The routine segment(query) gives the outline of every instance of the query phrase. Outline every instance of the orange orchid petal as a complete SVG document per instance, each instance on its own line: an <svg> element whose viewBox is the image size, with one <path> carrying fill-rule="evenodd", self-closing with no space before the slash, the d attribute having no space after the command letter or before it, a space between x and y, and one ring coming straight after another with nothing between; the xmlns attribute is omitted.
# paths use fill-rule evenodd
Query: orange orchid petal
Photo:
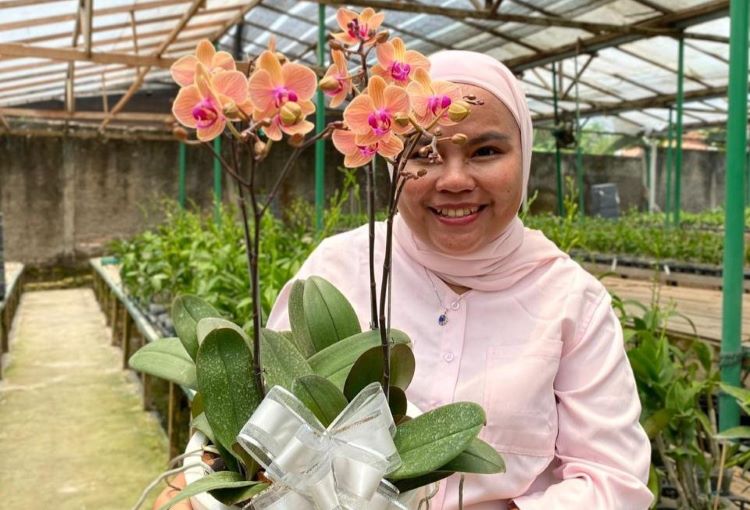
<svg viewBox="0 0 750 510"><path fill-rule="evenodd" d="M274 86L283 83L282 78L281 64L279 62L275 54L269 51L263 51L258 60L258 68L268 72Z"/></svg>
<svg viewBox="0 0 750 510"><path fill-rule="evenodd" d="M204 128L199 128L197 131L197 138L202 141L208 141L212 140L221 134L224 130L226 123L225 119L223 117L219 117L210 127Z"/></svg>
<svg viewBox="0 0 750 510"><path fill-rule="evenodd" d="M270 73L264 69L257 69L250 77L248 81L248 89L249 97L253 104L260 110L268 110L274 107L274 100L273 91L274 85Z"/></svg>
<svg viewBox="0 0 750 510"><path fill-rule="evenodd" d="M189 55L179 58L170 68L170 73L175 82L184 87L193 84L195 76L195 70L198 59L193 55Z"/></svg>
<svg viewBox="0 0 750 510"><path fill-rule="evenodd" d="M376 54L378 63L382 68L386 69L390 68L391 65L394 60L395 56L395 52L393 44L389 41L378 45L376 49Z"/></svg>
<svg viewBox="0 0 750 510"><path fill-rule="evenodd" d="M336 149L343 154L350 154L358 150L355 140L355 134L349 130L335 129L332 135L332 141Z"/></svg>
<svg viewBox="0 0 750 510"><path fill-rule="evenodd" d="M353 45L359 42L358 40L350 35L346 32L339 32L331 34L333 38L342 43L346 45Z"/></svg>
<svg viewBox="0 0 750 510"><path fill-rule="evenodd" d="M413 74L417 68L423 68L425 71L429 71L430 67L430 62L425 56L418 52L413 50L410 50L405 53L404 61L411 66Z"/></svg>
<svg viewBox="0 0 750 510"><path fill-rule="evenodd" d="M211 61L211 70L214 71L221 70L232 71L236 70L236 64L234 59L231 54L225 51L218 51L213 57Z"/></svg>
<svg viewBox="0 0 750 510"><path fill-rule="evenodd" d="M377 30L383 22L385 18L385 14L381 12L373 15L368 21L368 25L371 30Z"/></svg>
<svg viewBox="0 0 750 510"><path fill-rule="evenodd" d="M348 67L347 62L345 56L343 52L339 50L332 50L332 59L335 67L342 76L348 75Z"/></svg>
<svg viewBox="0 0 750 510"><path fill-rule="evenodd" d="M405 45L402 39L398 37L391 38L391 42L393 49L393 59L399 62L404 62L406 55L406 50Z"/></svg>
<svg viewBox="0 0 750 510"><path fill-rule="evenodd" d="M344 162L344 166L348 168L357 168L363 166L369 162L374 157L374 153L368 156L367 156L358 150L353 153L346 156Z"/></svg>
<svg viewBox="0 0 750 510"><path fill-rule="evenodd" d="M308 101L300 101L298 104L300 105L303 115L306 117L315 112L316 108L315 104L311 101L307 100Z"/></svg>
<svg viewBox="0 0 750 510"><path fill-rule="evenodd" d="M337 22L339 26L344 32L348 32L348 24L353 20L358 17L358 14L354 11L344 8L338 8L336 15Z"/></svg>
<svg viewBox="0 0 750 510"><path fill-rule="evenodd" d="M193 117L192 112L193 108L200 102L202 98L196 86L194 85L190 85L179 90L172 107L172 112L176 119L183 125L187 127L194 128L196 127L196 119Z"/></svg>
<svg viewBox="0 0 750 510"><path fill-rule="evenodd" d="M379 76L372 76L370 79L367 90L368 95L372 98L372 101L376 109L380 109L386 107L386 102L384 92L386 88L386 81Z"/></svg>
<svg viewBox="0 0 750 510"><path fill-rule="evenodd" d="M390 85L385 88L385 90L383 94L385 107L393 114L398 113L408 113L410 107L409 94L402 88L394 85Z"/></svg>
<svg viewBox="0 0 750 510"><path fill-rule="evenodd" d="M211 93L211 82L210 80L211 78L206 68L199 62L196 67L195 85L197 86L198 90L202 97L208 97Z"/></svg>
<svg viewBox="0 0 750 510"><path fill-rule="evenodd" d="M387 82L393 82L390 72L379 64L375 64L371 69L372 75L381 77Z"/></svg>
<svg viewBox="0 0 750 510"><path fill-rule="evenodd" d="M356 134L356 144L360 146L369 146L378 143L381 139L385 138L391 135L387 133L378 137L371 129L366 133L360 134Z"/></svg>
<svg viewBox="0 0 750 510"><path fill-rule="evenodd" d="M247 79L244 74L238 71L222 71L213 77L213 85L218 92L232 99L236 104L240 104L246 101L248 94L248 84Z"/></svg>
<svg viewBox="0 0 750 510"><path fill-rule="evenodd" d="M413 80L423 87L425 92L429 92L434 89L432 82L428 73L427 70L422 67L419 67L411 73Z"/></svg>
<svg viewBox="0 0 750 510"><path fill-rule="evenodd" d="M403 149L404 147L402 140L397 136L393 135L382 139L378 142L378 147L377 152L382 156L391 159L395 158Z"/></svg>
<svg viewBox="0 0 750 510"><path fill-rule="evenodd" d="M274 53L276 52L276 39L275 35L271 35L269 38L268 43L268 47L267 47L269 52Z"/></svg>
<svg viewBox="0 0 750 510"><path fill-rule="evenodd" d="M278 119L277 117L270 125L263 127L264 132L268 138L274 141L278 141L282 139L282 132L279 126Z"/></svg>
<svg viewBox="0 0 750 510"><path fill-rule="evenodd" d="M312 122L305 120L301 120L295 124L287 126L282 124L280 127L282 131L289 135L302 134L306 134L313 130L315 126Z"/></svg>
<svg viewBox="0 0 750 510"><path fill-rule="evenodd" d="M297 95L299 101L306 101L313 97L316 90L317 83L317 79L314 71L303 65L292 63L286 63L281 68L282 83L288 88L294 91Z"/></svg>
<svg viewBox="0 0 750 510"><path fill-rule="evenodd" d="M361 94L352 100L343 113L343 118L352 131L356 133L364 133L370 131L371 128L368 122L368 118L375 109L372 99L368 94Z"/></svg>
<svg viewBox="0 0 750 510"><path fill-rule="evenodd" d="M336 108L345 100L348 95L349 91L347 87L344 87L342 90L331 98L329 105L330 108Z"/></svg>
<svg viewBox="0 0 750 510"><path fill-rule="evenodd" d="M203 39L197 44L196 51L196 56L199 62L205 66L211 68L213 58L216 53L216 51L212 43L207 39Z"/></svg>

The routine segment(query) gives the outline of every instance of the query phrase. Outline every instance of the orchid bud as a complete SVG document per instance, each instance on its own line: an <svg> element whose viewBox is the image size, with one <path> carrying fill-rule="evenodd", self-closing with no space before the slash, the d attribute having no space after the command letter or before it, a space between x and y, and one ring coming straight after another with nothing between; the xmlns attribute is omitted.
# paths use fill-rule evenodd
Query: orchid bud
<svg viewBox="0 0 750 510"><path fill-rule="evenodd" d="M470 107L468 103L464 101L460 100L459 101L453 102L448 109L448 116L451 121L455 122L459 122L465 119L469 115L470 111Z"/></svg>
<svg viewBox="0 0 750 510"><path fill-rule="evenodd" d="M187 131L183 128L179 126L177 126L173 129L172 133L175 138L180 141L185 141L187 140L189 136Z"/></svg>
<svg viewBox="0 0 750 510"><path fill-rule="evenodd" d="M305 140L305 136L299 133L295 133L297 134L291 135L288 139L288 144L293 147L299 147L303 144Z"/></svg>
<svg viewBox="0 0 750 510"><path fill-rule="evenodd" d="M395 123L400 127L405 127L409 125L410 123L409 115L403 112L399 112L395 114L393 118Z"/></svg>
<svg viewBox="0 0 750 510"><path fill-rule="evenodd" d="M239 109L234 101L228 101L222 108L223 113L226 117L231 119L235 119L239 118Z"/></svg>
<svg viewBox="0 0 750 510"><path fill-rule="evenodd" d="M345 49L343 45L337 40L333 38L330 38L328 42L330 48L333 50L343 51Z"/></svg>
<svg viewBox="0 0 750 510"><path fill-rule="evenodd" d="M422 177L426 175L427 174L427 170L425 168L421 168L417 173L417 177Z"/></svg>
<svg viewBox="0 0 750 510"><path fill-rule="evenodd" d="M432 147L429 145L425 145L418 150L418 153L420 157L425 158L431 153Z"/></svg>
<svg viewBox="0 0 750 510"><path fill-rule="evenodd" d="M267 149L267 144L261 140L257 140L253 146L253 150L255 155L258 156L265 154L265 153Z"/></svg>
<svg viewBox="0 0 750 510"><path fill-rule="evenodd" d="M290 101L284 104L281 108L279 114L282 123L288 126L293 125L299 122L303 117L303 113L300 105L295 102Z"/></svg>
<svg viewBox="0 0 750 510"><path fill-rule="evenodd" d="M276 52L275 55L280 64L282 64L282 65L288 61L287 57L282 53L280 52Z"/></svg>
<svg viewBox="0 0 750 510"><path fill-rule="evenodd" d="M467 141L468 140L466 135L461 133L456 133L458 134L453 135L450 140L453 144L460 145L464 145Z"/></svg>
<svg viewBox="0 0 750 510"><path fill-rule="evenodd" d="M381 44L385 42L389 39L390 33L386 30L378 32L375 36L375 41L377 44Z"/></svg>
<svg viewBox="0 0 750 510"><path fill-rule="evenodd" d="M322 79L319 83L319 87L322 91L327 92L334 92L338 91L341 87L339 80L332 76L329 76Z"/></svg>

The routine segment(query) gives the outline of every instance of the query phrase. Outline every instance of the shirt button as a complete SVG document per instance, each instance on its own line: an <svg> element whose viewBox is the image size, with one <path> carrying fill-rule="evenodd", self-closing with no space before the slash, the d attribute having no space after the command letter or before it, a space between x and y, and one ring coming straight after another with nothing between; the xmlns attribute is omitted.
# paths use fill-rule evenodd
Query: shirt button
<svg viewBox="0 0 750 510"><path fill-rule="evenodd" d="M457 301L455 301L450 304L450 306L451 310L455 310L453 311L460 309L460 303Z"/></svg>
<svg viewBox="0 0 750 510"><path fill-rule="evenodd" d="M454 355L453 353L449 351L450 352L446 352L443 357L446 362L451 362L453 361L455 356Z"/></svg>

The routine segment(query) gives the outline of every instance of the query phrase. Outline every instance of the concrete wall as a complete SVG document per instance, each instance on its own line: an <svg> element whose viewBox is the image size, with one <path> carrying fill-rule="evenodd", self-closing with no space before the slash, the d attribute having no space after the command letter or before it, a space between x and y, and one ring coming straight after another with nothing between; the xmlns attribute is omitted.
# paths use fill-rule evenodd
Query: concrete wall
<svg viewBox="0 0 750 510"><path fill-rule="evenodd" d="M5 260L15 260L30 264L44 265L80 263L90 256L101 253L110 240L135 234L160 220L156 205L160 196L177 197L177 143L165 140L103 139L78 134L74 136L0 136L0 211L5 217ZM724 153L685 152L683 175L683 209L697 211L723 203L724 169ZM585 156L586 185L612 181L618 184L623 208L642 207L646 204L646 192L642 182L644 167L641 159L606 156ZM208 152L198 147L188 147L187 196L201 207L211 207L213 182L211 159ZM554 153L535 153L530 188L540 190L535 210L553 210L555 202ZM299 196L312 200L314 196L314 169L313 150L309 149L305 157L300 159L280 193L280 206ZM276 150L276 164L267 165L259 180L260 187L268 187L285 155ZM660 153L657 194L663 206L664 175L662 171L664 159ZM329 191L341 182L341 172L328 171L325 185ZM328 168L334 168L342 159L328 143ZM567 174L574 175L574 156L566 155L564 165ZM231 188L225 196L231 201Z"/></svg>

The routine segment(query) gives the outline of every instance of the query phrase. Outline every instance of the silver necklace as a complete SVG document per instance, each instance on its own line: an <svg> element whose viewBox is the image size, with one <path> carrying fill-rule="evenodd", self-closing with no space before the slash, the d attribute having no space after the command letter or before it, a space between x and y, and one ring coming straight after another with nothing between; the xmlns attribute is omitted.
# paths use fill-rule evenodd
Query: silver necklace
<svg viewBox="0 0 750 510"><path fill-rule="evenodd" d="M448 307L444 305L433 279L429 273L426 268L423 268L431 284L436 297L440 306L442 310L438 318L438 325L445 326L448 322L448 317L447 315L449 310L458 310L460 306L459 303L463 297L462 295L456 300Z"/></svg>

